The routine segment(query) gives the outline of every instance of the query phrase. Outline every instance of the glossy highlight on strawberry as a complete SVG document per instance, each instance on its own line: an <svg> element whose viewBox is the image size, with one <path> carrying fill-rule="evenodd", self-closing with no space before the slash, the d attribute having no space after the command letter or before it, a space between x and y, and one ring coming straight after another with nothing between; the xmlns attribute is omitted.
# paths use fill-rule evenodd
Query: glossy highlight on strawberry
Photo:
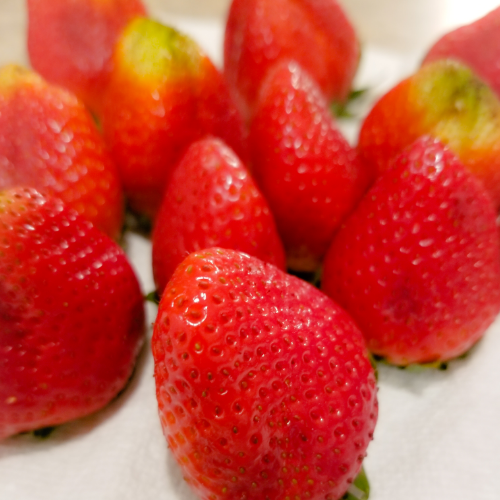
<svg viewBox="0 0 500 500"><path fill-rule="evenodd" d="M251 117L260 86L268 71L275 63L282 60L293 59L305 68L317 82L328 100L342 102L347 99L359 61L360 49L355 30L340 4L335 0L232 0L228 16L224 42L224 70L231 88L235 93L245 118Z"/></svg>
<svg viewBox="0 0 500 500"><path fill-rule="evenodd" d="M348 315L316 288L257 259L235 251L214 248L190 254L178 267L163 294L154 328L152 345L155 362L155 376L160 418L169 447L182 469L185 478L202 499L244 498L248 500L281 500L298 497L314 500L339 499L359 471L377 419L377 406L375 378L361 333Z"/></svg>
<svg viewBox="0 0 500 500"><path fill-rule="evenodd" d="M124 253L116 244L74 211L68 208L58 199L44 196L31 188L14 188L0 192L0 332L0 439L22 432L60 424L93 413L108 404L124 387L130 376L143 339L144 327L144 304L138 281Z"/></svg>
<svg viewBox="0 0 500 500"><path fill-rule="evenodd" d="M117 239L121 233L124 209L123 193L117 170L109 154L92 118L82 103L68 91L48 83L35 73L15 65L11 65L0 69L0 189L18 186L30 186L61 199L113 239Z"/></svg>
<svg viewBox="0 0 500 500"><path fill-rule="evenodd" d="M252 157L252 172L269 203L285 246L289 268L299 271L313 271L318 268L338 226L353 209L368 186L368 174L360 161L356 150L351 147L338 129L324 97L316 83L295 61L281 61L270 71L262 85L254 116L250 126L249 140Z"/></svg>
<svg viewBox="0 0 500 500"><path fill-rule="evenodd" d="M210 137L192 144L173 173L157 217L152 239L153 247L153 272L157 289L160 294L176 268L189 253L202 249L216 246L238 250L249 254L275 265L281 269L285 270L285 258L283 246L277 232L274 220L267 203L255 184L246 168L232 150L219 139Z"/></svg>
<svg viewBox="0 0 500 500"><path fill-rule="evenodd" d="M247 153L245 134L241 117L230 97L225 80L210 60L193 40L174 29L148 19L136 19L129 24L118 41L114 55L114 66L104 100L103 123L104 135L119 169L126 194L132 209L154 219L173 169L191 143L207 135L213 135L221 138L245 161Z"/></svg>
<svg viewBox="0 0 500 500"><path fill-rule="evenodd" d="M102 94L106 87L111 69L114 46L121 32L133 18L146 15L145 7L140 0L28 0L28 50L32 67L49 81L62 86L73 92L95 112L100 113Z"/></svg>
<svg viewBox="0 0 500 500"><path fill-rule="evenodd" d="M399 156L392 169L382 174L338 232L325 258L321 288L350 313L364 334L369 350L395 364L402 365L450 360L464 353L482 337L500 310L500 253L494 208L483 186L468 172L454 155L435 139L426 137L419 140Z"/></svg>

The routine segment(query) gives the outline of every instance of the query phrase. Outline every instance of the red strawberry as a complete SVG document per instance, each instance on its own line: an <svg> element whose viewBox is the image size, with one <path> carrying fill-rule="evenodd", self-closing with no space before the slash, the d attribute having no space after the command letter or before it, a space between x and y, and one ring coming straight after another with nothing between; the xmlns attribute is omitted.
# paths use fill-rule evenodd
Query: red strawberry
<svg viewBox="0 0 500 500"><path fill-rule="evenodd" d="M64 86L73 92L96 112L100 109L101 95L106 86L111 68L111 58L115 42L126 24L135 17L146 15L145 8L140 0L28 0L28 50L32 66L49 81Z"/></svg>
<svg viewBox="0 0 500 500"><path fill-rule="evenodd" d="M355 31L339 3L335 0L232 0L226 27L224 46L224 59L225 71L229 84L237 94L245 114L250 115L255 103L259 87L267 72L278 60L295 59L315 78L329 100L345 101L349 93L360 57L360 48Z"/></svg>
<svg viewBox="0 0 500 500"><path fill-rule="evenodd" d="M137 19L128 25L118 42L114 55L114 67L104 101L103 123L104 133L120 171L126 193L133 209L150 217L155 217L165 189L174 167L190 144L208 134L220 137L244 160L247 153L242 120L229 96L226 84L222 76L194 41L173 29L147 19Z"/></svg>
<svg viewBox="0 0 500 500"><path fill-rule="evenodd" d="M422 138L398 158L392 169L382 174L337 234L325 258L322 285L324 291L348 311L363 331L371 351L398 365L449 360L467 351L484 333L500 309L500 254L493 206L481 184L468 173L454 155L433 138Z"/></svg>
<svg viewBox="0 0 500 500"><path fill-rule="evenodd" d="M0 71L0 190L16 186L30 186L61 198L67 205L75 209L112 238L118 238L122 228L124 206L121 186L116 168L105 148L103 140L83 104L67 91L47 83L34 73L11 64Z"/></svg>
<svg viewBox="0 0 500 500"><path fill-rule="evenodd" d="M191 487L205 500L222 498L256 500L285 500L299 497L312 500L337 499L342 496L359 470L377 418L375 379L361 334L349 316L316 288L257 259L235 251L215 248L191 254L177 268L162 297L153 335L153 349L159 413L165 436Z"/></svg>
<svg viewBox="0 0 500 500"><path fill-rule="evenodd" d="M318 266L332 239L335 231L345 216L353 209L367 187L368 179L355 151L350 146L339 131L320 90L311 78L294 62L283 61L273 68L263 84L250 130L249 138L253 161L252 168L256 179L270 205L287 252L289 268L301 271L312 271Z"/></svg>
<svg viewBox="0 0 500 500"><path fill-rule="evenodd" d="M284 269L285 265L284 250L276 230L274 220L266 202L256 187L246 169L235 154L220 139L208 138L192 144L173 174L156 220L153 236L153 271L158 291L161 293L175 269L188 254L196 250L216 246L240 250Z"/></svg>
<svg viewBox="0 0 500 500"><path fill-rule="evenodd" d="M469 68L452 61L438 61L426 65L413 75L400 83L392 89L377 102L364 121L360 132L359 147L361 158L375 176L386 170L397 155L416 140L423 135L430 135L439 139L455 153L466 167L483 182L493 199L496 207L500 210L500 100L491 89L476 77Z"/></svg>
<svg viewBox="0 0 500 500"><path fill-rule="evenodd" d="M55 425L90 414L106 405L124 386L130 376L142 339L144 318L143 301L138 282L122 250L111 240L59 200L43 196L33 189L17 188L0 192L0 353L0 439L22 432Z"/></svg>
<svg viewBox="0 0 500 500"><path fill-rule="evenodd" d="M485 16L470 24L461 27L446 34L434 44L426 56L423 64L442 59L455 59L467 65L500 96L500 7L498 7Z"/></svg>

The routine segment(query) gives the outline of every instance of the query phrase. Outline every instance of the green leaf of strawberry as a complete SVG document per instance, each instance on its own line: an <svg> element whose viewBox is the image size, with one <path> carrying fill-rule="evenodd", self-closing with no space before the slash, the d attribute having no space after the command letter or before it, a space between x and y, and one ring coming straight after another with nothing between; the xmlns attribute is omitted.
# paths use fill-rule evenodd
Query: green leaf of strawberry
<svg viewBox="0 0 500 500"><path fill-rule="evenodd" d="M331 104L331 109L334 115L339 118L353 118L353 115L349 109L351 104L357 101L364 96L365 96L368 91L367 87L351 91L346 101L342 103L335 102Z"/></svg>
<svg viewBox="0 0 500 500"><path fill-rule="evenodd" d="M368 500L370 492L370 487L368 479L363 467L360 472L350 487L348 491L342 498L342 500Z"/></svg>

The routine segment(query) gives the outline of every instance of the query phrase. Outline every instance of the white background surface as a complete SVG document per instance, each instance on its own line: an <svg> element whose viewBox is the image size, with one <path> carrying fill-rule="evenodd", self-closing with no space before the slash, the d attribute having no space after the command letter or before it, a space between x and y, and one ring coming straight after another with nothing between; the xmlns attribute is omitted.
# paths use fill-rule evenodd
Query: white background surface
<svg viewBox="0 0 500 500"><path fill-rule="evenodd" d="M372 487L371 500L499 500L498 478L500 467L500 324L499 320L468 358L451 363L447 371L410 372L380 365L380 414L374 442L370 445L365 465ZM45 441L27 435L14 437L0 443L0 500L196 500L183 482L177 466L170 457L160 429L154 393L153 365L148 342L140 358L134 378L123 394L104 410L90 417L60 427ZM367 111L370 102L415 68L426 49L426 43L446 27L478 16L494 6L494 2L468 2L434 1L411 2L382 0L378 9L375 1L350 0L345 2L364 35L365 47L357 85L370 87L369 97L358 109L358 117ZM172 23L195 37L219 65L221 60L223 2L204 3L203 12L217 17L188 17L196 3L152 0L147 3L153 16ZM25 48L25 13L21 0L0 0L0 63L27 63ZM128 253L140 277L145 293L153 289L150 265L150 243L142 238L134 235L129 237ZM341 124L350 139L354 142L359 119ZM148 304L149 323L153 322L156 308ZM383 9L391 8L392 17L384 16Z"/></svg>

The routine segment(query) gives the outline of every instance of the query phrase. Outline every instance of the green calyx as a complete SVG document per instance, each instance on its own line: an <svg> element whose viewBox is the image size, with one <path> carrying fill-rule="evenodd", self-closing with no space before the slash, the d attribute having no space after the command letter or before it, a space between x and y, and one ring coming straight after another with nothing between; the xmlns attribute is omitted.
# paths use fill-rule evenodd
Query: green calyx
<svg viewBox="0 0 500 500"><path fill-rule="evenodd" d="M159 305L160 301L160 297L157 291L158 290L155 290L150 292L144 296L144 300L147 302L150 302L156 305Z"/></svg>
<svg viewBox="0 0 500 500"><path fill-rule="evenodd" d="M473 144L482 147L487 147L498 141L500 122L500 102L493 91L472 72L466 65L450 60L442 60L424 66L415 74L412 80L412 98L420 112L426 125L425 129L446 143L456 152Z"/></svg>
<svg viewBox="0 0 500 500"><path fill-rule="evenodd" d="M365 97L369 89L367 88L362 88L360 89L355 89L350 92L345 102L332 102L330 106L331 112L338 118L355 118L355 113L351 110L352 104L359 102L361 98Z"/></svg>
<svg viewBox="0 0 500 500"><path fill-rule="evenodd" d="M362 468L358 475L346 493L341 500L368 500L370 492L370 487L368 479L365 472L363 468Z"/></svg>
<svg viewBox="0 0 500 500"><path fill-rule="evenodd" d="M146 18L135 18L127 27L123 33L118 45L118 63L124 66L137 77L149 81L154 81L186 76L194 76L199 72L204 55L198 45L192 39L172 28Z"/></svg>
<svg viewBox="0 0 500 500"><path fill-rule="evenodd" d="M55 429L55 427L45 427L43 428L37 429L33 431L33 435L37 438L43 439L47 438L52 434Z"/></svg>

